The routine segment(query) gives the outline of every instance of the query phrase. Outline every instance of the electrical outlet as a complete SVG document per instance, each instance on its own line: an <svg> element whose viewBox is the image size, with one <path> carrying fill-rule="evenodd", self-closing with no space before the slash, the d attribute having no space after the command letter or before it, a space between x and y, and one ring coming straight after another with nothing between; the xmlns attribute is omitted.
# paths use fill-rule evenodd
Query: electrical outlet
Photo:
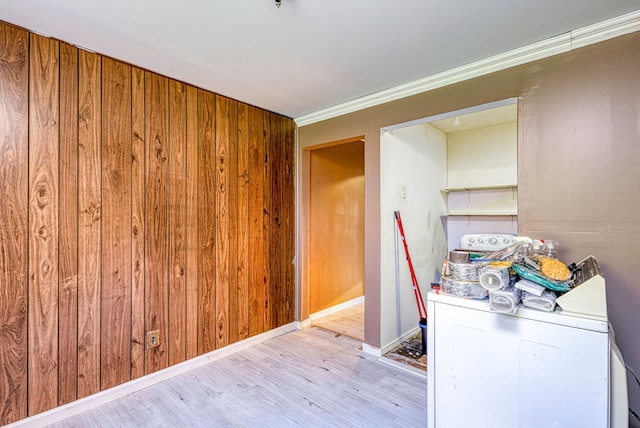
<svg viewBox="0 0 640 428"><path fill-rule="evenodd" d="M146 341L146 349L148 349L157 348L160 344L160 331L158 330L152 330L154 331L149 331L147 332Z"/></svg>

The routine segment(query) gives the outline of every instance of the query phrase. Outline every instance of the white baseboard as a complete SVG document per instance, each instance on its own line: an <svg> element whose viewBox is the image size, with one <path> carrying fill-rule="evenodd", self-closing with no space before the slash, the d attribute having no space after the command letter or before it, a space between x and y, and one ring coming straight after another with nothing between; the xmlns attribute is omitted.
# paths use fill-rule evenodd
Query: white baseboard
<svg viewBox="0 0 640 428"><path fill-rule="evenodd" d="M311 318L308 318L304 320L300 322L299 322L301 330L309 327L312 325L312 321Z"/></svg>
<svg viewBox="0 0 640 428"><path fill-rule="evenodd" d="M360 296L360 297L350 300L320 311L314 313L309 315L309 320L312 321L331 315L340 311L356 305L364 302L364 296Z"/></svg>
<svg viewBox="0 0 640 428"><path fill-rule="evenodd" d="M427 372L418 368L412 366L405 363L402 363L382 356L378 358L378 361L396 368L413 374L421 377L427 380Z"/></svg>
<svg viewBox="0 0 640 428"><path fill-rule="evenodd" d="M380 348L369 345L365 343L362 344L362 349L363 353L374 356L379 358L382 354Z"/></svg>
<svg viewBox="0 0 640 428"><path fill-rule="evenodd" d="M400 337L387 344L380 349L382 355L383 355L390 351L411 337L417 334L422 329L418 326L407 332Z"/></svg>
<svg viewBox="0 0 640 428"><path fill-rule="evenodd" d="M268 340L300 329L300 322L294 322L246 339L181 363L97 393L92 395L15 422L6 426L6 428L25 427L34 428L41 427L58 422L132 393L214 361Z"/></svg>

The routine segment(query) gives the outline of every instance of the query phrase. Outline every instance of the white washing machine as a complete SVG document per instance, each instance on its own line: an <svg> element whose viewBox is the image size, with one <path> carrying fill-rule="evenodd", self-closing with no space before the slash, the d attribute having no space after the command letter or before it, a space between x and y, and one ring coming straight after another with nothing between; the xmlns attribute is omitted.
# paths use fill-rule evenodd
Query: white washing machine
<svg viewBox="0 0 640 428"><path fill-rule="evenodd" d="M428 295L428 428L570 427L628 427L628 410L625 369L606 315L606 303L604 281L598 270L586 273L581 284L565 295L565 306L571 309L557 307L555 312L549 313L521 307L514 316L490 312L488 300L469 300L432 291ZM582 307L604 309L604 313L584 313ZM589 300L583 306L581 300Z"/></svg>

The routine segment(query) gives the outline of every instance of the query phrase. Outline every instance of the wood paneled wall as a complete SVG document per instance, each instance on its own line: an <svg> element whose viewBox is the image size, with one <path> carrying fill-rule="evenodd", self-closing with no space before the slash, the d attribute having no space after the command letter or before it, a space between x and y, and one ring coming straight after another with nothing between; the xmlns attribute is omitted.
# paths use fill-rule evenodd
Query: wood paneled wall
<svg viewBox="0 0 640 428"><path fill-rule="evenodd" d="M294 125L292 120L75 47L0 22L0 424L6 424L109 388L287 323L294 320L294 209L293 168ZM154 329L160 331L160 346L146 350L146 334Z"/></svg>

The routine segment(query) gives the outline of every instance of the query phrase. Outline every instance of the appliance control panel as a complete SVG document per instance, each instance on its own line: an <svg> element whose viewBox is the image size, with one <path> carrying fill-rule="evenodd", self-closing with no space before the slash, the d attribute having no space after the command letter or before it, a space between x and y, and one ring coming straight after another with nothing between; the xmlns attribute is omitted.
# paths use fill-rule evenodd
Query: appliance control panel
<svg viewBox="0 0 640 428"><path fill-rule="evenodd" d="M469 234L463 235L460 239L460 249L464 250L487 251L491 252L500 250L514 244L516 241L516 236L511 234L486 233L484 234Z"/></svg>

